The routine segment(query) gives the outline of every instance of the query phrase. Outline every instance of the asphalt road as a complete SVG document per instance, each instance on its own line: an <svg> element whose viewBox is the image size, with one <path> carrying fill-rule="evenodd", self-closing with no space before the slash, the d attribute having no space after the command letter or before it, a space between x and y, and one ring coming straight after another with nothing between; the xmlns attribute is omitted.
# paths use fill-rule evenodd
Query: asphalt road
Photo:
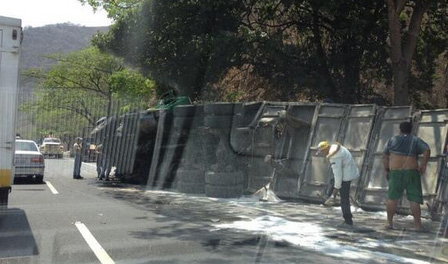
<svg viewBox="0 0 448 264"><path fill-rule="evenodd" d="M0 263L250 263L254 262L274 263L276 254L292 257L288 245L274 245L269 254L264 253L260 255L258 242L261 238L257 235L233 234L229 232L214 231L212 218L217 216L204 214L204 218L192 219L187 210L170 212L161 200L157 201L146 199L138 186L129 186L111 182L103 182L96 179L95 163L83 163L82 172L83 180L75 180L71 178L74 160L66 158L61 160L53 159L46 159L46 172L43 185L26 182L22 182L13 185L8 212L1 216L0 229ZM262 245L266 248L267 243L265 240Z"/></svg>
<svg viewBox="0 0 448 264"><path fill-rule="evenodd" d="M355 221L364 221L374 226L374 232L367 235L335 231L334 224L341 221L337 210L320 206L294 203L260 203L254 200L230 201L148 190L141 186L98 181L94 163L82 163L82 180L72 180L73 160L67 158L60 160L46 159L45 184L22 183L13 185L8 212L0 216L0 263L205 263L404 263L436 263L444 257L428 259L429 251L434 256L436 241L433 233L420 235L398 233L394 235L380 232L378 228L384 222L375 215L365 213L355 214ZM286 238L276 239L279 226ZM261 232L256 227L261 223L267 224ZM403 217L402 224L408 224L409 219ZM314 229L325 235L320 238ZM232 226L239 223L245 228Z"/></svg>

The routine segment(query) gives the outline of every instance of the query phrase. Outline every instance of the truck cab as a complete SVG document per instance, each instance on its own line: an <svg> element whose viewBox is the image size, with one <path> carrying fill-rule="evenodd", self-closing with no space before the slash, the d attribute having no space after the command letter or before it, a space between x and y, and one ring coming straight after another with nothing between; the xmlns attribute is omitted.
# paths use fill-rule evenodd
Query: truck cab
<svg viewBox="0 0 448 264"><path fill-rule="evenodd" d="M14 176L14 157L16 132L15 134L16 123L18 92L19 68L19 58L22 34L21 21L20 19L6 17L0 16L0 209L6 208L8 203L8 197L11 190L11 186Z"/></svg>

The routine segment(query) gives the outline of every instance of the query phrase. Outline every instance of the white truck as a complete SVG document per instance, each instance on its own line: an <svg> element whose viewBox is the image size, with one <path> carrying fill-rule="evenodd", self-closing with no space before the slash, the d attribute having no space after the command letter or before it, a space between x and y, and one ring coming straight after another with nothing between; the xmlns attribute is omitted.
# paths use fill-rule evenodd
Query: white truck
<svg viewBox="0 0 448 264"><path fill-rule="evenodd" d="M15 134L18 98L19 60L22 36L21 20L19 19L0 16L0 209L6 208L8 204L8 196L11 191L11 187L14 177L14 156L16 132Z"/></svg>

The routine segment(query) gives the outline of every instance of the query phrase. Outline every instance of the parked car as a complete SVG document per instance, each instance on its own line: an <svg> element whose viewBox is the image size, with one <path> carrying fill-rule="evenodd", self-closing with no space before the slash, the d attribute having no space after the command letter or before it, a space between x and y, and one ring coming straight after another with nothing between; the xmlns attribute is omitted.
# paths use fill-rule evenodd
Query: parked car
<svg viewBox="0 0 448 264"><path fill-rule="evenodd" d="M42 183L43 181L45 167L44 156L41 154L37 145L34 141L30 140L25 140L17 139L15 142L15 172L14 179L21 178L25 178L34 180L38 183Z"/></svg>
<svg viewBox="0 0 448 264"><path fill-rule="evenodd" d="M44 156L53 157L59 158L59 159L63 157L64 147L61 142L62 141L58 138L44 138L42 144L39 149L40 151Z"/></svg>

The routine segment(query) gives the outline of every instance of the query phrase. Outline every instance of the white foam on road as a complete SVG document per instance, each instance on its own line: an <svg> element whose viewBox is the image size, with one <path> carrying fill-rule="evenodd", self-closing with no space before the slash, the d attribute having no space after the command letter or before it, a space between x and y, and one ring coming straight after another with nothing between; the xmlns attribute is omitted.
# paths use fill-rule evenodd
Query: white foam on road
<svg viewBox="0 0 448 264"><path fill-rule="evenodd" d="M404 263L421 264L429 262L408 258L392 254L372 250L368 250L348 245L341 245L336 240L326 237L325 233L319 225L311 223L297 222L289 221L281 217L275 216L263 216L247 221L238 221L226 224L216 224L215 227L219 229L234 229L262 234L266 235L275 241L285 241L305 249L316 251L324 255L331 256L347 260L351 260L357 263L370 263L371 261L388 263L392 262L397 263ZM371 247L377 246L372 244Z"/></svg>

